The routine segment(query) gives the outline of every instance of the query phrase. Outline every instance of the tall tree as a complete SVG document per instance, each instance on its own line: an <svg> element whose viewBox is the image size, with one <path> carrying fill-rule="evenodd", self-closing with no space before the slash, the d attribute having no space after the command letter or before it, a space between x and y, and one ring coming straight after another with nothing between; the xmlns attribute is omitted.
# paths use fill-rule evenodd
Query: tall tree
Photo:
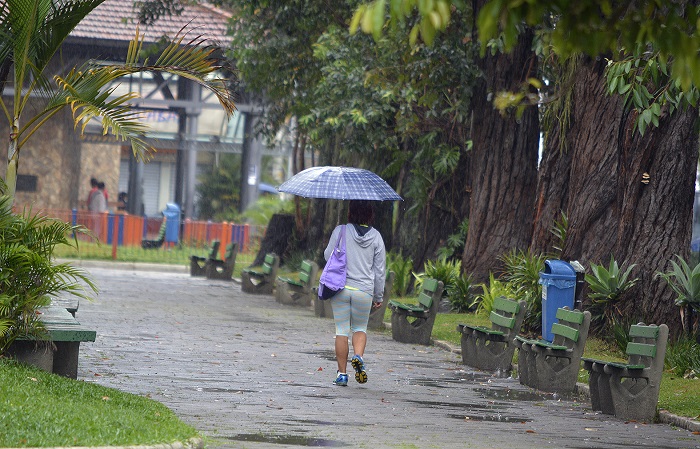
<svg viewBox="0 0 700 449"><path fill-rule="evenodd" d="M633 276L641 278L634 288L623 294L617 307L632 318L653 322L666 322L676 329L680 327L671 292L666 284L654 276L656 272L665 270L669 259L676 253L687 258L689 251L695 172L698 156L697 109L690 107L683 108L671 115L668 106L661 110L658 126L647 129L643 136L635 130L636 110L625 108L623 98L609 95L609 83L605 76L607 63L602 59L580 58L571 80L570 118L555 139L546 140L538 193L543 200L538 210L538 228L543 231L534 235L533 247L544 248L552 243L544 231L551 224L550 220L562 212L568 217L568 226L562 257L567 260L579 260L585 265L606 263L611 256L627 265L637 264ZM559 146L559 138L565 138L565 152Z"/></svg>
<svg viewBox="0 0 700 449"><path fill-rule="evenodd" d="M494 107L493 101L499 92L517 90L531 78L537 76L537 60L532 48L533 31L529 30L522 34L519 41L511 53L489 52L479 62L482 72L482 78L474 97L472 111L472 139L474 144L472 194L469 216L470 223L462 263L463 270L474 275L475 280L486 282L490 272L499 270L499 257L513 249L527 249L531 237L535 187L536 183L539 133L539 121L537 108L527 108L519 114L509 113L505 115ZM476 8L482 8L484 2L476 1Z"/></svg>
<svg viewBox="0 0 700 449"><path fill-rule="evenodd" d="M215 93L227 113L232 113L235 107L225 79L215 75L222 68L212 56L214 49L203 46L200 39L185 41L182 35L169 45L154 64L140 60L141 42L138 32L130 46L126 62L120 65L101 65L91 62L54 77L55 85L51 85L45 72L50 61L70 33L83 18L105 0L6 0L0 9L0 61L11 66L8 74L15 91L10 105L0 96L0 105L9 123L10 133L5 180L10 196L14 197L20 154L23 145L44 123L66 107L71 109L76 126L83 128L91 118L101 118L104 131L131 142L134 153L139 157L145 157L151 149L144 139L147 128L138 121L138 112L129 106L129 102L136 94L128 93L115 98L110 98L112 82L126 75L146 71L173 73L201 84ZM37 110L27 107L29 99L38 94L46 100L44 107Z"/></svg>

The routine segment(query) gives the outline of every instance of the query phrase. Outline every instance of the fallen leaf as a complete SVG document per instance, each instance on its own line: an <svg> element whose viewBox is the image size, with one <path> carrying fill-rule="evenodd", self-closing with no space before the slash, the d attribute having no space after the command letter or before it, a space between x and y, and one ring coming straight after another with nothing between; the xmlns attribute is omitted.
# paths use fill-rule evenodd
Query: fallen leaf
<svg viewBox="0 0 700 449"><path fill-rule="evenodd" d="M103 396L102 399L104 401L108 401L111 399L107 396Z"/></svg>
<svg viewBox="0 0 700 449"><path fill-rule="evenodd" d="M533 430L528 429L527 431L526 429L526 433L533 433L531 434L537 433Z"/></svg>
<svg viewBox="0 0 700 449"><path fill-rule="evenodd" d="M320 367L316 370L319 371L323 371L323 369L324 368Z"/></svg>
<svg viewBox="0 0 700 449"><path fill-rule="evenodd" d="M33 377L28 378L32 381L37 382L38 382L38 379Z"/></svg>

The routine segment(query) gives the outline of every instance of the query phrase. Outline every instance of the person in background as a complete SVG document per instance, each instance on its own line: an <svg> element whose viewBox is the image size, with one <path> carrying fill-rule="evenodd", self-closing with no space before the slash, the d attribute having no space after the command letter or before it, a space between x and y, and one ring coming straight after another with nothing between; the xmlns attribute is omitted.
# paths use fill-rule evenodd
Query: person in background
<svg viewBox="0 0 700 449"><path fill-rule="evenodd" d="M127 192L119 192L118 197L117 210L120 211L126 211L128 203L128 196Z"/></svg>
<svg viewBox="0 0 700 449"><path fill-rule="evenodd" d="M334 229L324 254L327 261L331 255L341 231L342 226L346 226L346 287L330 299L336 328L335 337L335 350L338 368L334 385L347 386L348 381L347 366L349 351L349 340L351 336L354 355L350 361L355 373L355 378L358 383L366 383L368 378L363 357L367 341L367 326L371 309L380 307L383 300L386 258L385 247L381 234L373 227L374 212L372 202L354 200L349 203L348 224L338 226Z"/></svg>
<svg viewBox="0 0 700 449"><path fill-rule="evenodd" d="M96 178L92 177L90 181L91 190L89 192L86 203L86 208L87 206L88 210L92 211L91 206L92 198L94 194L98 191L98 186L99 182Z"/></svg>

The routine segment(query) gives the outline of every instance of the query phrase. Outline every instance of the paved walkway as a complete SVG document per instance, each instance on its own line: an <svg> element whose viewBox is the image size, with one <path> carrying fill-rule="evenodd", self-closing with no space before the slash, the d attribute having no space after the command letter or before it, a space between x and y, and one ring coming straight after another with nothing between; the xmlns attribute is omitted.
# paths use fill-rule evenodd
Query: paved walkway
<svg viewBox="0 0 700 449"><path fill-rule="evenodd" d="M97 329L97 341L81 345L79 378L136 394L146 395L167 405L183 419L203 433L208 448L340 447L391 448L700 448L700 435L668 425L626 422L590 411L591 404L540 393L521 386L516 379L498 379L461 365L459 356L443 349L396 343L386 334L370 331L366 354L369 382L361 386L352 379L348 387L334 387L333 321L315 317L312 310L278 304L273 297L244 294L237 283L191 278L185 271L163 272L86 265L102 290L95 303L82 302L77 317L80 322Z"/></svg>

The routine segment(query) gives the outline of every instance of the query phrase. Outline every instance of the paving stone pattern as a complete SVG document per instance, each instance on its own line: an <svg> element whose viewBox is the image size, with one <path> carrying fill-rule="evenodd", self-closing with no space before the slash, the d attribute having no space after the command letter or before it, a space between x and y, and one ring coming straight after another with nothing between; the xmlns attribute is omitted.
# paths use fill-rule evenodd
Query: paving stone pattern
<svg viewBox="0 0 700 449"><path fill-rule="evenodd" d="M369 332L366 355L369 382L360 386L350 373L349 387L334 386L333 320L315 317L312 309L277 304L273 296L244 294L237 283L190 277L186 272L143 271L136 268L120 269L97 264L87 267L102 291L94 303L82 302L76 316L81 323L97 329L97 341L81 345L78 379L149 397L164 403L186 422L201 431L208 448L355 447L368 448L699 448L700 436L669 425L627 422L591 411L590 403L537 392L520 385L516 379L499 379L462 365L459 355L434 346L428 347L396 343L388 333Z"/></svg>

